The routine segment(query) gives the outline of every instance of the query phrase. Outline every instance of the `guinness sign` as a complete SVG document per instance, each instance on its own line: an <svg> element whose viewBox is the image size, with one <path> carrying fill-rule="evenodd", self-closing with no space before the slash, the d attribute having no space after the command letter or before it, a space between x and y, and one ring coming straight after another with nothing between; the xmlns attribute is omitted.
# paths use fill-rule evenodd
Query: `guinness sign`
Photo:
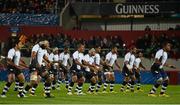
<svg viewBox="0 0 180 105"><path fill-rule="evenodd" d="M159 10L160 6L159 5L147 4L142 4L144 5L140 4L116 4L115 9L116 14L157 14L160 12L160 8Z"/></svg>
<svg viewBox="0 0 180 105"><path fill-rule="evenodd" d="M169 3L164 2L160 3L162 2L138 2L140 3L136 2L133 3L131 2L127 3L100 3L102 4L96 3L72 3L72 6L74 10L77 15L94 15L109 16L114 15L112 16L119 15L138 15L155 16L170 15L174 13L180 13L180 2L167 2Z"/></svg>

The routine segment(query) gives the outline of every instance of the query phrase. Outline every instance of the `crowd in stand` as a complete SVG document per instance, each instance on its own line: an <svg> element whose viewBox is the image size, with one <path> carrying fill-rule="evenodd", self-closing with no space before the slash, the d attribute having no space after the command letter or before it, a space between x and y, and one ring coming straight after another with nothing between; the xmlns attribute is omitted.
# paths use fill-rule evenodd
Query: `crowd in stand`
<svg viewBox="0 0 180 105"><path fill-rule="evenodd" d="M76 48L77 44L80 43L84 43L86 46L86 48L90 48L98 44L99 45L101 45L101 48L104 49L110 48L110 46L114 44L120 48L121 49L122 49L123 41L122 42L121 37L116 36L106 37L92 37L88 40L80 39L82 38L77 39L72 37L68 35L65 35L61 33L56 34L58 35L52 35L46 34L40 33L42 34L33 35L27 43L26 45L28 48L28 50L29 52L33 45L33 44L39 42L39 40L41 40L45 39L49 41L52 48L57 47L62 49L63 48L66 46L68 46L68 47L73 49Z"/></svg>
<svg viewBox="0 0 180 105"><path fill-rule="evenodd" d="M54 13L56 5L57 1L56 3L57 0L0 0L0 12L3 13L49 13L47 14L51 13Z"/></svg>
<svg viewBox="0 0 180 105"><path fill-rule="evenodd" d="M111 45L115 45L119 47L118 48L122 49L123 47L123 42L121 38L122 37L117 36L105 37L92 37L88 40L86 40L79 38L74 38L68 35L65 35L61 33L56 34L58 35L47 34L41 33L42 34L37 34L32 36L27 39L29 39L24 47L23 51L25 55L23 56L30 56L31 50L33 45L41 40L48 40L50 43L51 48L57 47L61 49L62 49L66 46L72 49L76 48L77 44L80 43L84 43L86 46L86 48L90 48L93 47L98 44L99 45L101 45L101 48L104 49L108 52ZM6 49L10 48L15 38L8 38L10 39L6 45Z"/></svg>
<svg viewBox="0 0 180 105"><path fill-rule="evenodd" d="M70 36L59 33L56 35L54 35L50 34L52 35L45 34L41 33L43 34L33 35L30 39L29 43L33 43L32 44L39 41L39 39L44 40L42 39L47 39L50 43L51 47L55 47L62 48L65 46L67 46L71 48L75 48L78 43L80 42L85 44L87 48L93 47L94 46L98 44L101 45L102 48L107 48L111 46L112 44L116 44L119 47L123 47L121 46L123 42L122 41L120 37L116 36L112 36L109 38L107 37L92 37L88 40L86 40L79 38L80 39L73 38ZM108 38L108 40L106 39Z"/></svg>
<svg viewBox="0 0 180 105"><path fill-rule="evenodd" d="M154 54L157 50L158 49L160 48L163 42L167 41L171 42L173 49L171 52L170 57L171 55L171 57L176 59L180 57L179 55L180 53L180 36L177 36L173 34L171 35L166 35L165 33L161 35L158 35L146 34L142 37L139 37L137 41L136 40L136 45L139 49L143 49L146 55L144 56L149 57L150 57L150 58L154 56Z"/></svg>
<svg viewBox="0 0 180 105"><path fill-rule="evenodd" d="M86 46L86 48L90 48L98 44L99 45L101 45L102 49L103 49L102 54L104 54L107 52L111 45L116 45L119 49L119 56L123 56L125 52L126 51L124 46L123 45L123 41L120 36L116 36L102 37L98 36L94 37L92 37L88 40L80 39L82 38L77 39L65 34L59 33L56 35L48 34L40 33L42 34L38 34L31 36L33 37L29 37L29 39L26 44L26 45L23 50L23 51L25 55L23 56L30 56L32 46L36 43L40 41L45 39L49 41L51 46L51 48L57 47L61 49L62 49L66 46L68 46L71 50L75 49L77 44L80 43L84 43ZM153 58L155 52L161 47L162 43L166 41L170 41L172 43L173 47L173 49L170 55L171 55L172 58L176 58L176 59L180 58L180 37L173 34L174 35L167 35L165 34L159 35L145 34L145 35L138 38L133 44L137 46L137 48L141 49L143 52L145 57L149 58ZM9 38L11 39L7 45L11 45L12 41L13 43L13 38Z"/></svg>

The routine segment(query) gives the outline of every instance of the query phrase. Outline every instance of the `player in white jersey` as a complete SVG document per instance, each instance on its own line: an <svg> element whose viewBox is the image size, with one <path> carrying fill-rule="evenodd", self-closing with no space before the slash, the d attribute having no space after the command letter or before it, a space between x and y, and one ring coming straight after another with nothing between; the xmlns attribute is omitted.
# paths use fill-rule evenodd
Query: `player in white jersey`
<svg viewBox="0 0 180 105"><path fill-rule="evenodd" d="M84 63L87 67L85 69L85 76L86 80L90 82L90 87L89 85L88 93L90 93L90 94L94 92L94 90L97 80L96 76L98 71L97 66L95 64L95 58L94 60L95 56L95 49L93 48L89 50L89 53L84 56Z"/></svg>
<svg viewBox="0 0 180 105"><path fill-rule="evenodd" d="M96 53L94 58L96 67L98 69L97 78L97 83L96 92L100 92L99 91L103 82L103 77L102 64L101 66L102 63L100 55L101 49L101 48L98 44L95 49L95 51Z"/></svg>
<svg viewBox="0 0 180 105"><path fill-rule="evenodd" d="M36 58L34 62L36 62L36 66L33 67L35 67L37 71L37 75L39 75L43 78L45 79L45 85L44 83L45 89L44 87L45 93L45 98L50 98L52 97L50 93L51 85L51 79L47 70L46 71L46 66L44 65L44 61L49 69L50 68L52 63L52 62L49 61L48 57L47 50L49 47L49 42L45 40L46 41L42 41L40 45L40 47L37 51L36 54ZM26 94L32 86L31 84L29 85L27 85L23 93ZM34 81L37 81L37 77L32 79L36 80Z"/></svg>
<svg viewBox="0 0 180 105"><path fill-rule="evenodd" d="M107 89L109 82L110 84L110 92L113 93L114 93L114 87L115 79L113 66L115 63L119 70L120 68L120 67L117 61L117 47L112 47L111 51L106 55L105 60L104 68L102 69L104 69L105 81L104 86L103 93L107 93L106 89Z"/></svg>
<svg viewBox="0 0 180 105"><path fill-rule="evenodd" d="M161 49L157 51L155 56L155 60L151 68L151 72L152 72L154 79L155 77L155 82L153 88L151 89L149 94L147 95L150 96L156 97L156 91L160 85L162 85L161 92L160 90L160 94L159 96L169 97L169 95L165 94L165 92L167 88L169 82L169 78L167 74L164 70L163 68L164 66L172 68L175 68L175 66L168 64L166 62L168 58L168 53L171 49L171 44L167 42L166 41L163 45L162 49Z"/></svg>
<svg viewBox="0 0 180 105"><path fill-rule="evenodd" d="M142 60L143 54L142 52L138 52L134 63L134 68L133 68L135 73L135 77L137 82L137 89L138 91L142 91L141 88L141 76L140 71L141 69L146 70L145 66L142 64Z"/></svg>
<svg viewBox="0 0 180 105"><path fill-rule="evenodd" d="M25 89L24 90L24 94L26 94L31 88L30 95L33 96L35 95L35 91L37 87L39 82L40 82L40 76L38 75L37 62L37 52L40 51L38 50L42 48L40 47L45 45L43 45L44 41L40 41L40 42L36 44L32 47L31 54L30 63L29 67L30 77L30 83L26 85Z"/></svg>
<svg viewBox="0 0 180 105"><path fill-rule="evenodd" d="M63 52L62 53L61 52L59 56L60 66L62 70L61 74L62 74L58 81L58 85L60 85L62 79L65 79L66 88L68 89L69 81L68 77L69 73L69 67L71 67L70 56L69 52L69 48L67 47L65 47Z"/></svg>
<svg viewBox="0 0 180 105"><path fill-rule="evenodd" d="M2 98L5 98L6 96L6 94L10 87L13 82L14 82L16 76L17 80L18 78L19 83L19 87L18 92L19 90L18 97L25 97L22 93L24 85L25 79L25 78L22 72L22 69L24 69L28 67L21 58L21 55L20 50L23 46L24 44L21 42L17 41L14 46L14 47L9 50L8 53L6 60L7 58L8 77L8 79L6 84L1 95Z"/></svg>
<svg viewBox="0 0 180 105"><path fill-rule="evenodd" d="M55 86L57 81L57 75L59 68L59 52L58 54L59 50L58 52L59 49L58 48L54 48L52 52L49 56L48 59L49 57L49 59L52 63L51 67L49 71L50 76L52 80L52 89L55 90Z"/></svg>
<svg viewBox="0 0 180 105"><path fill-rule="evenodd" d="M38 70L38 74L43 78L45 79L45 85L44 83L45 89L44 87L45 98L50 98L54 97L50 94L51 86L51 79L49 74L47 70L46 69L51 67L52 63L52 62L49 61L47 53L47 49L49 48L49 44L48 40L47 42L45 41L43 45L45 45L40 47L42 48L38 50L37 55L37 61L38 67L37 65ZM46 66L43 65L43 61L45 61L46 65Z"/></svg>
<svg viewBox="0 0 180 105"><path fill-rule="evenodd" d="M135 59L135 55L137 51L137 48L134 46L133 46L129 49L131 50L127 53L126 54L124 60L123 68L122 73L124 77L124 78L121 89L119 89L123 92L124 92L126 84L130 81L131 87L130 87L132 92L134 92L134 88L135 80L136 80L135 75L133 70Z"/></svg>
<svg viewBox="0 0 180 105"><path fill-rule="evenodd" d="M72 89L74 85L74 83L78 82L77 83L77 87L78 91L77 95L83 95L84 93L82 91L83 84L85 80L83 72L83 69L86 67L83 63L84 54L83 54L85 46L83 44L79 44L78 47L77 51L74 52L72 56L73 56L73 64L70 70L70 71L72 75L71 79L72 77L72 79L68 87L68 93L66 94L71 95L72 95Z"/></svg>

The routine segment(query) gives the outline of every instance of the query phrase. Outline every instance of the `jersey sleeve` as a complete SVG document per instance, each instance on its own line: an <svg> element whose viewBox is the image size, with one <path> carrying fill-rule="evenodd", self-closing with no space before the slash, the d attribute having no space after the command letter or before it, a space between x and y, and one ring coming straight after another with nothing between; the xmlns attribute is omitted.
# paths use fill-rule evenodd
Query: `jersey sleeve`
<svg viewBox="0 0 180 105"><path fill-rule="evenodd" d="M74 53L73 54L73 58L74 60L78 59L78 53L76 52Z"/></svg>
<svg viewBox="0 0 180 105"><path fill-rule="evenodd" d="M156 52L155 59L160 59L160 58L162 55L163 51L161 50L160 50Z"/></svg>
<svg viewBox="0 0 180 105"><path fill-rule="evenodd" d="M13 59L15 53L12 49L8 51L8 55L7 58L12 59Z"/></svg>
<svg viewBox="0 0 180 105"><path fill-rule="evenodd" d="M59 56L59 60L62 61L63 59L63 54L62 52Z"/></svg>
<svg viewBox="0 0 180 105"><path fill-rule="evenodd" d="M111 54L109 52L106 56L106 59L105 60L109 61L111 58Z"/></svg>
<svg viewBox="0 0 180 105"><path fill-rule="evenodd" d="M130 58L131 57L129 53L128 52L125 56L124 62L127 62L125 61L129 62Z"/></svg>
<svg viewBox="0 0 180 105"><path fill-rule="evenodd" d="M32 48L32 52L37 52L39 48L39 47L40 46L36 45Z"/></svg>
<svg viewBox="0 0 180 105"><path fill-rule="evenodd" d="M83 58L84 61L88 62L89 60L89 56L87 55L86 54Z"/></svg>
<svg viewBox="0 0 180 105"><path fill-rule="evenodd" d="M49 58L49 61L53 61L54 54L51 53L48 58Z"/></svg>
<svg viewBox="0 0 180 105"><path fill-rule="evenodd" d="M48 53L46 49L45 51L45 54L44 55L48 57Z"/></svg>
<svg viewBox="0 0 180 105"><path fill-rule="evenodd" d="M116 62L117 60L117 55L116 53L115 60Z"/></svg>
<svg viewBox="0 0 180 105"><path fill-rule="evenodd" d="M95 63L98 65L100 65L100 56L98 54L95 58Z"/></svg>
<svg viewBox="0 0 180 105"><path fill-rule="evenodd" d="M68 59L70 59L70 54L68 54Z"/></svg>

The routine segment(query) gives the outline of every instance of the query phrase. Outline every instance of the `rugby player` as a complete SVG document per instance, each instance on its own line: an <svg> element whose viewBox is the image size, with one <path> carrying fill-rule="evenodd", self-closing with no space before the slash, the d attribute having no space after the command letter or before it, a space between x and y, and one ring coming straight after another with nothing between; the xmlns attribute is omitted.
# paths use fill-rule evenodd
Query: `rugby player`
<svg viewBox="0 0 180 105"><path fill-rule="evenodd" d="M59 58L60 64L62 71L62 75L60 76L63 76L65 80L66 88L67 89L68 89L69 81L68 77L69 73L69 67L71 67L70 56L69 52L69 48L67 47L65 47L63 52L61 54L60 52Z"/></svg>
<svg viewBox="0 0 180 105"><path fill-rule="evenodd" d="M71 95L72 95L72 89L74 85L74 83L78 82L77 83L77 88L78 90L77 95L85 95L82 91L83 84L85 80L84 76L83 69L87 67L83 64L83 62L84 54L83 54L85 46L86 45L80 44L79 43L77 51L74 52L72 56L73 56L73 64L70 70L71 72L72 77L70 78L72 78L70 83L68 87L68 93L66 94Z"/></svg>
<svg viewBox="0 0 180 105"><path fill-rule="evenodd" d="M45 41L41 41L41 43L40 43L38 48L38 44L35 51L37 51L34 55L33 53L33 57L36 57L32 60L34 60L33 63L33 67L32 67L35 72L34 71L34 75L31 75L31 80L35 81L34 82L30 82L30 84L26 86L25 90L24 90L23 94L26 94L29 90L34 84L35 82L35 84L39 82L37 82L38 78L38 75L45 79L45 81L44 86L45 86L44 90L45 94L45 98L50 98L55 97L50 94L51 86L51 79L46 67L43 62L46 62L47 63L47 67L50 68L52 63L52 62L49 61L48 56L47 50L49 47L49 43L46 39Z"/></svg>
<svg viewBox="0 0 180 105"><path fill-rule="evenodd" d="M103 82L103 74L102 67L103 61L102 61L100 56L101 50L101 46L97 45L95 49L95 55L94 60L96 67L97 70L98 68L97 77L96 76L97 80L96 92L100 92L99 91Z"/></svg>
<svg viewBox="0 0 180 105"><path fill-rule="evenodd" d="M89 92L90 94L94 92L94 90L97 80L96 76L98 71L97 70L94 59L95 55L95 49L93 48L89 50L89 53L84 56L84 63L86 66L85 70L85 74L86 80L90 81L90 85L88 90L88 94Z"/></svg>
<svg viewBox="0 0 180 105"><path fill-rule="evenodd" d="M143 54L142 52L138 52L134 63L134 68L135 76L137 83L137 89L138 91L142 91L141 88L141 76L140 71L141 69L146 70L145 66L142 64L142 60Z"/></svg>
<svg viewBox="0 0 180 105"><path fill-rule="evenodd" d="M131 83L130 88L131 92L134 92L134 86L136 78L135 79L135 74L133 70L135 60L135 56L137 49L135 46L133 46L129 49L131 50L127 53L126 54L124 59L123 70L122 68L122 73L124 77L124 79L122 83L122 87L121 87L120 91L124 92L125 88L125 87L130 80L130 85Z"/></svg>
<svg viewBox="0 0 180 105"><path fill-rule="evenodd" d="M160 90L160 95L158 96L169 97L169 95L165 94L165 93L169 83L169 78L167 74L164 70L163 67L165 66L171 68L176 68L176 67L170 64L167 64L166 62L168 58L168 53L171 49L171 44L169 42L165 42L162 47L162 49L158 50L155 55L155 60L152 66L151 67L151 71L155 79L155 82L153 86L148 95L149 96L156 97L156 91L160 85L162 85L161 92Z"/></svg>
<svg viewBox="0 0 180 105"><path fill-rule="evenodd" d="M59 53L58 49L59 50L56 46L56 48L54 48L52 52L49 56L48 58L50 59L48 60L52 62L51 69L49 71L50 76L52 80L52 89L55 90L56 88L55 87L57 79L57 75L59 68L59 55L58 51Z"/></svg>
<svg viewBox="0 0 180 105"><path fill-rule="evenodd" d="M5 98L6 96L6 94L9 89L11 85L15 80L15 78L17 78L19 83L19 87L18 92L19 90L18 97L24 97L26 96L22 94L24 86L25 78L22 72L22 70L28 67L24 62L21 57L21 53L20 50L23 46L24 44L22 42L16 41L13 47L14 48L12 48L8 51L7 60L7 65L8 75L8 79L6 85L4 87L3 91L1 95L2 98Z"/></svg>
<svg viewBox="0 0 180 105"><path fill-rule="evenodd" d="M109 83L110 83L110 91L111 93L115 93L114 88L115 78L113 64L114 66L114 62L118 68L119 70L120 68L120 66L117 61L117 47L113 46L111 50L106 56L105 60L105 64L102 66L104 66L103 70L104 68L105 81L104 86L103 93L107 93L106 88L107 88Z"/></svg>

